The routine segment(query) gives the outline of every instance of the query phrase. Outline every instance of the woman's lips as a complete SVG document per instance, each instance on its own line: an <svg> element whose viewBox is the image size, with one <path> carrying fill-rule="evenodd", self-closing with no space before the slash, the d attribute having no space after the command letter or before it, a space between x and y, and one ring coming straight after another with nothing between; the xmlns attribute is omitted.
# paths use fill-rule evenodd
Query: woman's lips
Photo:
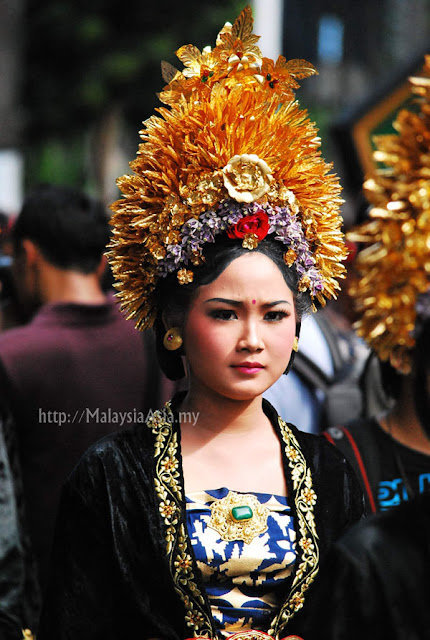
<svg viewBox="0 0 430 640"><path fill-rule="evenodd" d="M244 373L251 374L256 373L264 369L264 367L261 363L255 362L242 362L244 363L240 363L237 365L232 365L234 369L235 368Z"/></svg>

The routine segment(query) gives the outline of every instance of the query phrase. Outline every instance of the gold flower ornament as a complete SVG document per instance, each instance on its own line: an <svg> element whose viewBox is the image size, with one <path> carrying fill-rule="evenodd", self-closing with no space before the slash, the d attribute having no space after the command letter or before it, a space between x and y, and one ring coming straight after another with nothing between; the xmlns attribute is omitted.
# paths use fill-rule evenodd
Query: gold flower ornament
<svg viewBox="0 0 430 640"><path fill-rule="evenodd" d="M243 202L250 203L259 199L269 191L271 183L273 179L271 170L266 162L254 154L244 154L240 155L235 155L222 170L223 174L224 184L230 196L238 202Z"/></svg>

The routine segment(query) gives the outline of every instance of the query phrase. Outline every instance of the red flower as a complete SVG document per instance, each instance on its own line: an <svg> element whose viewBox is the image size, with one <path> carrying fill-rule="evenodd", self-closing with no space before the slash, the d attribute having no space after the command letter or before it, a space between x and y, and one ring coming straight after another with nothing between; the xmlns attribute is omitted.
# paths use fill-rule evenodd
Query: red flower
<svg viewBox="0 0 430 640"><path fill-rule="evenodd" d="M242 239L250 235L255 235L257 240L260 241L266 237L270 226L268 216L263 210L259 210L254 214L248 215L242 218L234 225L227 230L227 234L229 238L236 239L234 238Z"/></svg>

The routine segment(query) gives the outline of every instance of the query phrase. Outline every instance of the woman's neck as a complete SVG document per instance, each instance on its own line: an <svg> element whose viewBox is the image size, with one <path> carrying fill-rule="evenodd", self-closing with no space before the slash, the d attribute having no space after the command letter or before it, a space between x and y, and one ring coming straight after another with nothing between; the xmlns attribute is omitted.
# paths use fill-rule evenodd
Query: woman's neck
<svg viewBox="0 0 430 640"><path fill-rule="evenodd" d="M286 496L287 491L283 468L281 445L268 417L263 413L261 396L245 402L232 400L209 394L192 392L187 395L178 410L180 414L181 426L181 449L185 488L189 492L211 488L227 487L236 491L247 492L252 491ZM188 420L187 415L198 415L195 425Z"/></svg>
<svg viewBox="0 0 430 640"><path fill-rule="evenodd" d="M185 421L189 423L188 416L193 416L193 425L202 439L210 439L216 436L234 437L236 435L241 437L247 433L251 434L260 429L263 425L267 426L268 420L263 411L262 404L262 397L258 396L252 399L243 401L226 398L217 394L200 392L191 390L186 395L179 409L183 419L183 427Z"/></svg>

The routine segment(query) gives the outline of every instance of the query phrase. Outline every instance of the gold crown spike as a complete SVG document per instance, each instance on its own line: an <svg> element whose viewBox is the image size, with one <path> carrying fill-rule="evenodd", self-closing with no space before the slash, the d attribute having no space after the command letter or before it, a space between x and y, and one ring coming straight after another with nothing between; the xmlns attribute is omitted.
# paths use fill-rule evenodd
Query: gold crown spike
<svg viewBox="0 0 430 640"><path fill-rule="evenodd" d="M133 173L117 180L123 197L112 205L113 236L108 255L117 284L122 305L140 329L151 327L157 312L154 291L158 279L176 271L182 285L193 280L193 267L201 265L203 245L221 231L243 239L243 245L251 251L268 232L285 245L285 261L289 266L295 264L301 277L299 286L322 304L339 290L338 278L344 275L343 261L346 255L339 211L341 203L339 181L321 155L317 129L295 99L294 91L299 85L298 80L316 73L315 67L303 60L286 61L281 55L276 62L264 57L257 45L258 37L252 33L252 13L248 5L232 25L226 25L219 34L214 48L207 47L201 51L193 45L182 46L176 54L185 67L180 71L165 63L162 68L166 84L159 96L163 105L144 123L137 158L130 163Z"/></svg>
<svg viewBox="0 0 430 640"><path fill-rule="evenodd" d="M430 56L426 56L422 76L410 78L411 92L416 95L415 109L402 109L392 125L398 134L375 136L375 160L384 164L384 168L377 173L376 177L364 182L364 191L372 206L369 220L353 229L347 235L348 239L362 243L366 246L358 255L355 265L359 276L349 289L360 317L355 326L358 334L366 340L382 360L390 359L393 366L407 374L410 369L410 350L415 346L414 331L417 314L417 303L422 295L430 291Z"/></svg>

